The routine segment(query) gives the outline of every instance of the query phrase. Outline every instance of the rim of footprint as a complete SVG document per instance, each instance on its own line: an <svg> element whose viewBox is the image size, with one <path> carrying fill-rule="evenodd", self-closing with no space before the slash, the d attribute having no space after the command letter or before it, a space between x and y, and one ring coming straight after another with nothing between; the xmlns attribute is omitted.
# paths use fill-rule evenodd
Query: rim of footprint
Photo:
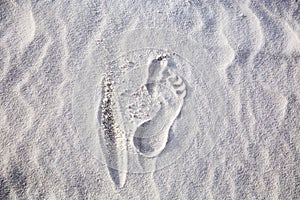
<svg viewBox="0 0 300 200"><path fill-rule="evenodd" d="M123 53L111 61L100 64L105 67L105 71L97 69L97 67L80 70L76 82L73 94L73 111L74 121L78 134L83 145L101 164L107 165L112 176L116 172L121 177L120 173L146 173L162 169L175 163L182 156L190 156L188 149L193 145L193 154L197 157L204 157L211 151L217 141L222 122L219 110L215 108L220 102L217 100L213 103L213 91L207 82L209 78L202 70L200 66L196 67L176 52L157 48L140 48Z"/></svg>

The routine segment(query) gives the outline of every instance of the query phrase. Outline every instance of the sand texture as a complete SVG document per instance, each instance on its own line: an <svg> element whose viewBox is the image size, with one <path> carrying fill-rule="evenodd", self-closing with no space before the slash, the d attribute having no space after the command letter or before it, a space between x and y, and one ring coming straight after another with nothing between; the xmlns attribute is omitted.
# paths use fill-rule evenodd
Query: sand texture
<svg viewBox="0 0 300 200"><path fill-rule="evenodd" d="M234 199L239 200L296 200L300 199L300 4L297 0L232 1L228 0L211 1L191 0L165 1L90 0L74 1L0 0L0 199L49 199L166 200Z"/></svg>

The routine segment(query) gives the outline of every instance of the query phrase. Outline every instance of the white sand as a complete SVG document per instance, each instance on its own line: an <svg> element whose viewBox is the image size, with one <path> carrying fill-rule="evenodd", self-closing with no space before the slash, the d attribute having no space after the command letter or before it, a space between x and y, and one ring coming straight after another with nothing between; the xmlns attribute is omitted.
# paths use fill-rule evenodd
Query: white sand
<svg viewBox="0 0 300 200"><path fill-rule="evenodd" d="M0 199L183 199L300 199L300 99L300 3L296 1L198 1L84 1L24 1L2 0L0 4Z"/></svg>

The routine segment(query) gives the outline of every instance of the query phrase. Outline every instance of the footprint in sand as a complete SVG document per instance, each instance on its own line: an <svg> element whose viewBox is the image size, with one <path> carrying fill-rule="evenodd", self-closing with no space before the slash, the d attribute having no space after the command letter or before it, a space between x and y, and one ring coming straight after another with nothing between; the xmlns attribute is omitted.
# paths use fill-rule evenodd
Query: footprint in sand
<svg viewBox="0 0 300 200"><path fill-rule="evenodd" d="M175 52L159 49L146 48L128 52L106 64L105 75L103 77L103 68L92 68L88 71L81 71L73 94L74 114L76 125L80 130L80 138L92 154L102 163L107 165L108 171L115 185L121 187L126 183L127 173L146 173L161 169L175 162L192 144L195 134L199 133L204 142L209 142L210 135L205 126L208 115L203 114L210 109L206 108L208 90L203 82L201 73L186 60ZM205 153L212 147L205 145L201 150Z"/></svg>
<svg viewBox="0 0 300 200"><path fill-rule="evenodd" d="M155 99L158 99L160 103L160 109L153 118L144 122L139 125L135 131L133 138L133 142L135 147L139 153L146 157L156 157L163 151L166 146L168 139L169 135L169 131L174 122L178 116L184 103L184 99L186 95L186 86L182 78L174 73L169 67L169 58L166 56L161 56L150 63L148 70L148 77L145 86L150 96Z"/></svg>

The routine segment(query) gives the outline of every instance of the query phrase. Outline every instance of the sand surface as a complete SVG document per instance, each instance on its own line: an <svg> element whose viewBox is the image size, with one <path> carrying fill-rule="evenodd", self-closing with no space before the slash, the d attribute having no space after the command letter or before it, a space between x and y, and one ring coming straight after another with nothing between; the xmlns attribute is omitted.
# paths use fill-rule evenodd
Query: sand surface
<svg viewBox="0 0 300 200"><path fill-rule="evenodd" d="M80 1L28 1L0 0L0 199L123 199L162 200L241 199L300 199L300 15L300 3L294 0L258 1L233 1L227 0L213 1L188 0L168 1L98 1L94 0Z"/></svg>

